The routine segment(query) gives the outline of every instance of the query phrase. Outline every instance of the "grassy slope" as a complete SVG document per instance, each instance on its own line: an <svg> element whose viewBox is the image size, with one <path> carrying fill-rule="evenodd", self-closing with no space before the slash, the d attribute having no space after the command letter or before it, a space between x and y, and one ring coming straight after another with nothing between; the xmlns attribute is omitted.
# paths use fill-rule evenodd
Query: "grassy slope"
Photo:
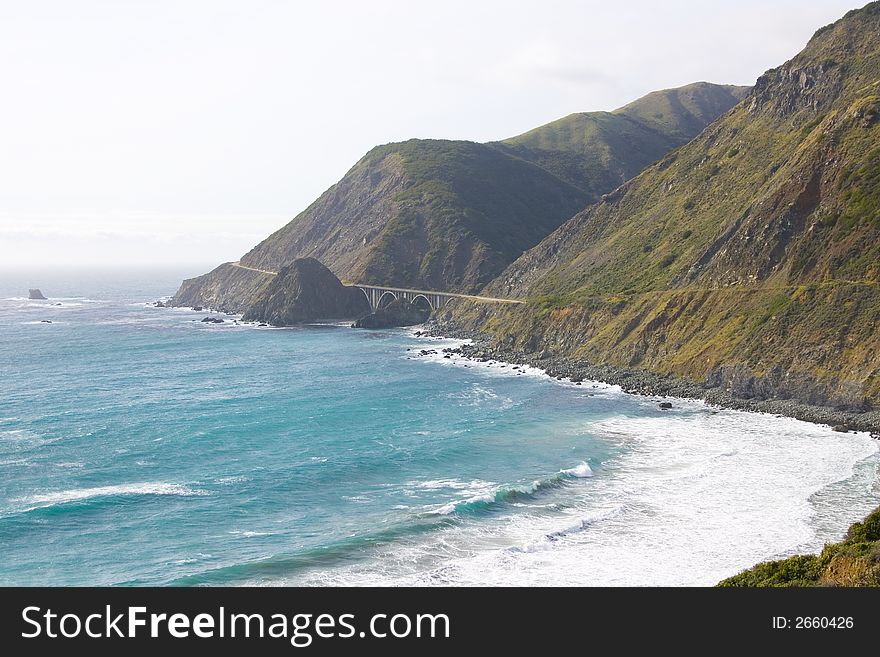
<svg viewBox="0 0 880 657"><path fill-rule="evenodd" d="M798 555L782 560L763 563L721 582L718 586L727 587L840 586L880 586L880 509L877 509L863 521L852 525L843 541L825 546L820 555Z"/></svg>
<svg viewBox="0 0 880 657"><path fill-rule="evenodd" d="M744 396L790 396L812 403L827 403L863 410L880 405L880 183L880 49L880 5L875 3L818 32L801 55L764 75L747 99L692 141L580 214L519 259L486 289L488 293L532 298L532 305L508 310L483 324L501 339L603 363L648 369L716 383Z"/></svg>
<svg viewBox="0 0 880 657"><path fill-rule="evenodd" d="M691 140L709 124L738 103L749 88L699 82L679 88L653 92L613 112L594 112L573 114L494 145L539 165L587 191L595 201L602 194L612 190L675 148Z"/></svg>
<svg viewBox="0 0 880 657"><path fill-rule="evenodd" d="M242 264L273 271L299 257L316 257L344 280L471 292L485 285L515 259L582 208L687 139L737 101L738 89L700 83L678 90L658 91L615 112L575 116L594 117L595 128L564 119L507 142L485 145L462 141L416 140L376 147L306 210L243 257ZM182 301L242 308L249 302L248 289L262 286L264 281L256 280L248 287L239 279L253 275L225 268L188 282L176 297ZM226 275L232 276L227 291L222 283Z"/></svg>
<svg viewBox="0 0 880 657"><path fill-rule="evenodd" d="M475 290L491 280L503 267L558 226L587 202L586 194L536 165L472 142L432 140L413 140L374 148L342 180L293 221L260 244L241 260L248 265L271 269L302 255L316 257L345 279L368 283L383 283L432 289Z"/></svg>

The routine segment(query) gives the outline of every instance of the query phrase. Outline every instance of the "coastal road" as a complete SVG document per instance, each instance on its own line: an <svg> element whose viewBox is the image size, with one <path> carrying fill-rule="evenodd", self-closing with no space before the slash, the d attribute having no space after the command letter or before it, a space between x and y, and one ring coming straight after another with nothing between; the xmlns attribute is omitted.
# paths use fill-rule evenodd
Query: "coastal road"
<svg viewBox="0 0 880 657"><path fill-rule="evenodd" d="M232 266L273 276L277 275L277 272L255 268L240 264L239 261L228 263L232 265Z"/></svg>
<svg viewBox="0 0 880 657"><path fill-rule="evenodd" d="M524 301L518 300L453 293L441 291L412 289L373 285L366 285L355 283L342 282L345 284L362 288L386 291L397 293L405 293L417 295L440 295L445 297L458 298L484 303L524 304ZM228 263L232 266L273 276L277 275L277 272L242 265L239 261Z"/></svg>
<svg viewBox="0 0 880 657"><path fill-rule="evenodd" d="M445 297L468 299L479 302L517 304L525 304L525 301L501 298L436 291L432 291L402 288L374 285L368 285L344 282L344 284L362 288L419 295L441 295Z"/></svg>

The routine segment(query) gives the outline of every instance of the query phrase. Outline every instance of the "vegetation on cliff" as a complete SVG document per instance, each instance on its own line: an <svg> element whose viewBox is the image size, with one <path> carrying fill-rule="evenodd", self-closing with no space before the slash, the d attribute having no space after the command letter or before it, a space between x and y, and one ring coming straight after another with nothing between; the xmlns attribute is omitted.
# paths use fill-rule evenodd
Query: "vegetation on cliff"
<svg viewBox="0 0 880 657"><path fill-rule="evenodd" d="M750 88L699 82L678 88L653 92L613 112L590 112L573 114L494 145L536 163L589 193L592 201L598 200L599 196L614 189L674 149L696 137L703 129L738 103L748 92Z"/></svg>
<svg viewBox="0 0 880 657"><path fill-rule="evenodd" d="M240 262L247 267L275 271L298 257L315 257L345 281L472 293L490 281L523 252L538 242L581 209L691 137L738 101L742 89L700 83L679 89L657 92L616 111L574 115L509 140L490 144L439 140L414 140L375 147L339 181L296 218L244 255ZM183 305L211 305L243 309L267 283L259 272L221 267L198 279L189 280L174 299L187 300Z"/></svg>
<svg viewBox="0 0 880 657"><path fill-rule="evenodd" d="M718 585L724 587L847 586L880 586L880 507L863 520L852 525L843 541L825 546L820 555L799 555L781 560L763 563L723 581Z"/></svg>
<svg viewBox="0 0 880 657"><path fill-rule="evenodd" d="M503 343L624 367L634 367L711 383L745 397L779 396L863 411L880 405L880 213L880 149L880 4L872 3L818 32L800 55L762 76L745 100L693 140L569 221L506 269L486 290L486 294L527 298L532 302L487 318L479 309L461 309L458 317L487 330Z"/></svg>

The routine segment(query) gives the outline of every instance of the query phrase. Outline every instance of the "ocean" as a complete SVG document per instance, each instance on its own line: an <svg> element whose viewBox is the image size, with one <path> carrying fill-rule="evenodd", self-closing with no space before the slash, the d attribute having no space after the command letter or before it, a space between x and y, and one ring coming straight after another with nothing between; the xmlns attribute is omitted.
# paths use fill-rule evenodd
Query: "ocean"
<svg viewBox="0 0 880 657"><path fill-rule="evenodd" d="M363 331L332 324L283 329L236 324L230 315L220 324L202 323L207 312L149 307L148 302L172 294L187 271L5 273L0 280L0 585L709 585L763 560L819 550L880 503L880 445L866 434L844 434L793 419L712 408L698 401L673 400L673 410L659 410L657 399L629 395L603 383L556 381L535 370L442 357L455 340L416 337L412 330ZM27 301L28 287L40 287L50 301Z"/></svg>

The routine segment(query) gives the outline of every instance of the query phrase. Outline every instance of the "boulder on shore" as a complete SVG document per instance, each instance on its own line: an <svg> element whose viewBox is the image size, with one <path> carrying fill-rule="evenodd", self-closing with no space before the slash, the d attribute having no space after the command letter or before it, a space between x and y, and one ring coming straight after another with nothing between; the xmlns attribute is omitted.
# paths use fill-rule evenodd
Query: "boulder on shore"
<svg viewBox="0 0 880 657"><path fill-rule="evenodd" d="M47 300L47 297L44 296L40 289L29 289L28 299L33 300Z"/></svg>

